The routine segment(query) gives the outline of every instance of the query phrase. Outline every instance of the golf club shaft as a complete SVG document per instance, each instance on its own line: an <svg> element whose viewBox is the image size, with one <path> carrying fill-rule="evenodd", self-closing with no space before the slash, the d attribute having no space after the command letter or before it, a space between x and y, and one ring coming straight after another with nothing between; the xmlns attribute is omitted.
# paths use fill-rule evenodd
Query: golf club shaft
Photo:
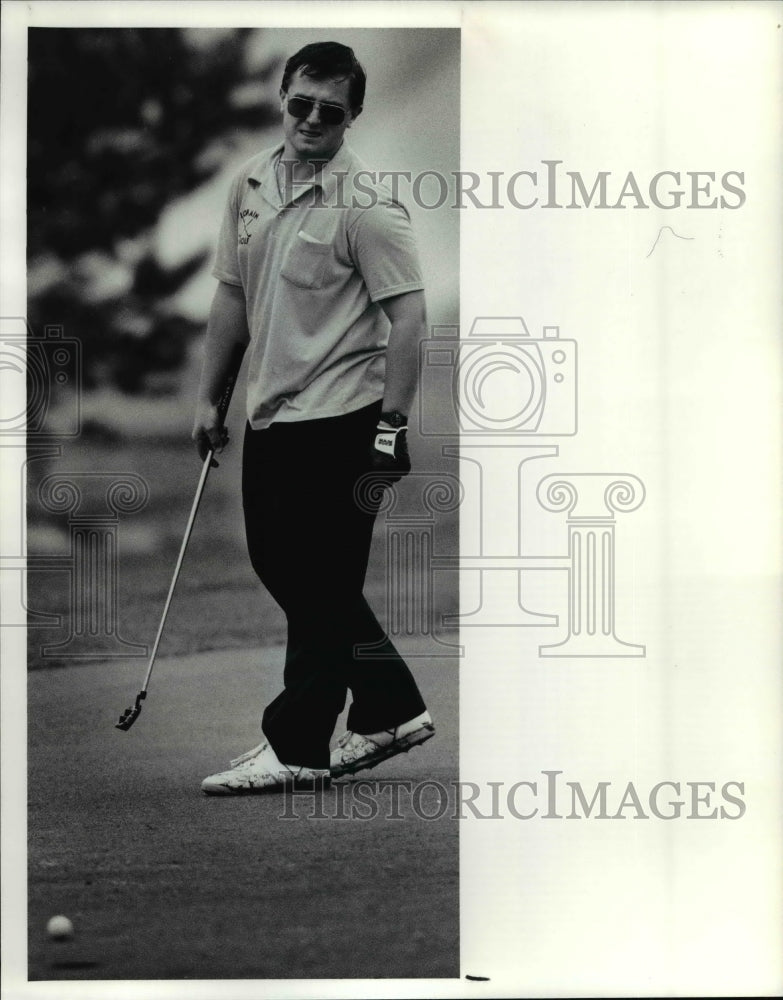
<svg viewBox="0 0 783 1000"><path fill-rule="evenodd" d="M141 690L146 691L152 672L155 659L178 578L203 494L214 452L210 449L204 461L194 501L192 506L165 604L152 651L146 675Z"/></svg>
<svg viewBox="0 0 783 1000"><path fill-rule="evenodd" d="M184 559L185 554L214 455L214 449L210 449L204 460L195 498L193 503L157 633L143 685L136 698L135 704L123 713L115 727L126 732L131 727L140 714L142 701L147 697L147 690L175 587ZM220 424L224 423L247 345L239 343L234 346L230 360L225 387L217 406L218 416Z"/></svg>
<svg viewBox="0 0 783 1000"><path fill-rule="evenodd" d="M165 604L141 692L145 696L153 668L155 659L178 577L183 563L186 550L191 535L214 455L214 449L210 449L204 460L198 485ZM225 421L245 351L245 344L237 344L234 348L230 361L229 370L224 389L218 404L218 414L221 425Z"/></svg>

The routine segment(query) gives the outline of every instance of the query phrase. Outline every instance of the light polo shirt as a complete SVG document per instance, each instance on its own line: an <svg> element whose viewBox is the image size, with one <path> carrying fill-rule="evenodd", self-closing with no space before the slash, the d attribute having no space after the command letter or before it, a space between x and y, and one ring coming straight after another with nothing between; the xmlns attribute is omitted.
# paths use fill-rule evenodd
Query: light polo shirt
<svg viewBox="0 0 783 1000"><path fill-rule="evenodd" d="M225 283L243 287L250 333L247 417L253 429L262 429L274 421L294 421L342 415L383 397L389 323L379 303L386 298L424 288L409 213L384 184L377 183L360 159L344 143L314 183L296 187L291 201L282 204L274 172L283 145L263 152L245 164L232 183L220 235L213 275Z"/></svg>

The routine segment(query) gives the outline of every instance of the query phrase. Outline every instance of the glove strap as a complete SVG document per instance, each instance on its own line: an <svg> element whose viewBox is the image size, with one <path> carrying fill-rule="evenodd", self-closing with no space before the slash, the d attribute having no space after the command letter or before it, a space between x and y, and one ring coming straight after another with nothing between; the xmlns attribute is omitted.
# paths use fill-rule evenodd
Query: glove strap
<svg viewBox="0 0 783 1000"><path fill-rule="evenodd" d="M407 427L408 417L397 410L390 411L383 411L380 415L380 424L385 424L394 429L401 429Z"/></svg>

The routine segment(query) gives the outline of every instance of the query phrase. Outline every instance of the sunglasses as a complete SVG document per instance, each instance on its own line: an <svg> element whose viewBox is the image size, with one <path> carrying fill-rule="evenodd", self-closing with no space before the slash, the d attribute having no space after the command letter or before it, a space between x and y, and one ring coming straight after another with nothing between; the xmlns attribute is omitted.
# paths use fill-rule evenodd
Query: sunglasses
<svg viewBox="0 0 783 1000"><path fill-rule="evenodd" d="M346 117L348 111L340 106L324 103L301 97L290 97L287 102L287 110L292 117L303 120L308 118L315 107L317 107L322 124L332 126L342 124Z"/></svg>

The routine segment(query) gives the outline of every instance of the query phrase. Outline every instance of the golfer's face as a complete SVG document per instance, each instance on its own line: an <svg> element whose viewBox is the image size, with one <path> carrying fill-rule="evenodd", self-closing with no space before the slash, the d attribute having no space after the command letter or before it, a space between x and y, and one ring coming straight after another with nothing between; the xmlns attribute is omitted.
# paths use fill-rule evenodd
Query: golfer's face
<svg viewBox="0 0 783 1000"><path fill-rule="evenodd" d="M344 133L353 118L349 109L349 83L347 79L334 80L330 79L316 80L303 75L299 69L291 78L287 94L281 90L284 132L286 137L287 153L301 159L330 159L342 143ZM298 118L288 112L288 101L292 98L303 98L312 102L335 106L345 110L344 120L339 124L324 123L322 110L317 103L312 105L306 118Z"/></svg>

